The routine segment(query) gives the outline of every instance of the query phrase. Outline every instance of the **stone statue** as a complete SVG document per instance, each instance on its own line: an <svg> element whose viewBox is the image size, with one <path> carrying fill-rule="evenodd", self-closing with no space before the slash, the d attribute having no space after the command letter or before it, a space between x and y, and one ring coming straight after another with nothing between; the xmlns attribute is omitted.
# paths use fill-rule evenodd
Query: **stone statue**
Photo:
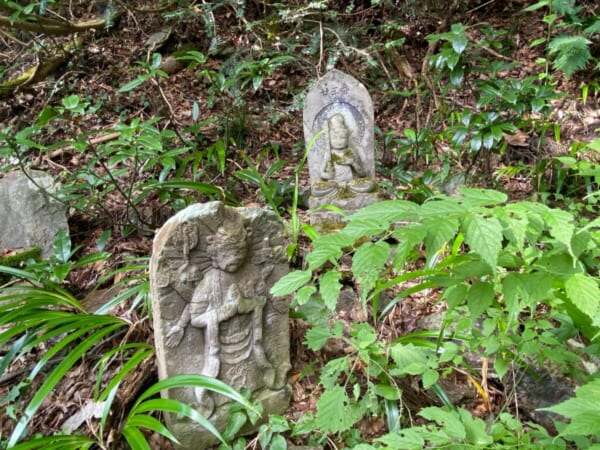
<svg viewBox="0 0 600 450"><path fill-rule="evenodd" d="M374 157L374 129L373 108L371 99L365 87L355 79L337 70L332 70L317 82L309 92L306 98L303 116L305 140L307 144L319 133L308 153L309 174L311 182L311 195L309 199L309 206L314 209L325 205L333 205L349 213L378 200L375 178ZM328 211L320 210L311 214L311 223L318 224L322 222L339 220L339 215Z"/></svg>
<svg viewBox="0 0 600 450"><path fill-rule="evenodd" d="M328 139L329 148L325 153L320 174L320 181L314 182L311 193L315 197L322 197L346 189L353 193L367 193L375 190L375 184L373 180L365 178L366 172L358 152L350 146L349 137L350 132L342 114L334 114L328 121L326 132Z"/></svg>
<svg viewBox="0 0 600 450"><path fill-rule="evenodd" d="M233 208L214 202L188 207L169 220L156 236L151 266L151 275L156 343L160 378L181 373L197 373L220 379L237 389L245 388L251 390L253 399L262 400L267 414L281 414L288 405L290 392L287 376L289 368L288 303L269 297L269 287L288 270L280 224L273 215L258 208ZM227 400L200 388L172 392L168 395L192 404L222 431L228 418ZM212 435L184 420L170 417L168 422L179 441L191 443L186 448L200 448L199 444L212 442Z"/></svg>

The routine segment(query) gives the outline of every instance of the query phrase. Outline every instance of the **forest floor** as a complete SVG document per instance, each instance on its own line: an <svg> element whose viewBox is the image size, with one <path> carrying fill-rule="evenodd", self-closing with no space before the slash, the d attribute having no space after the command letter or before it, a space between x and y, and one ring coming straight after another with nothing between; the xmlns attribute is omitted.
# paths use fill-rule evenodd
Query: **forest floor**
<svg viewBox="0 0 600 450"><path fill-rule="evenodd" d="M91 140L115 132L120 122L158 120L160 129L175 129L186 145L191 137L185 130L196 123L201 125L193 143L199 151L224 138L227 143L224 171L207 161L203 181L222 187L244 205L264 204L260 190L234 177L235 170L247 167L246 156L261 174L280 159L286 162L272 180L283 186L292 180L303 153L302 99L313 82L326 71L327 57L317 45L313 50L285 47L303 32L300 25L268 29L247 26L260 18L265 8L262 2L249 2L244 16L238 17L232 8L219 8L213 14L218 40L217 49L209 53L211 37L199 15L167 20L162 12L149 12L151 2L136 0L120 6L121 15L113 28L85 33L83 43L51 75L0 100L0 129L29 126L46 106L59 106L62 98L75 94L100 109L46 131L45 142L55 142L84 134ZM372 96L375 109L378 173L389 189L410 190L385 174L399 162L393 148L385 145L385 133L401 138L405 129L443 128L433 96L423 94L423 78L425 57L435 50L425 36L447 31L452 22L475 26L467 32L474 42L481 37L477 24L488 23L496 29L506 29L514 48L510 56L500 56L517 64L510 72L518 78L541 72L537 59L544 56L542 46L531 47L531 42L547 34L542 12L519 13L528 2L514 1L489 2L445 14L441 11L413 16L406 8L357 7L351 14L339 13L337 33L325 31L325 38L347 47L334 66L363 82ZM529 176L493 177L497 169L520 160L532 165L557 153L567 154L573 141L590 141L600 123L598 95L590 95L585 106L581 101L581 87L591 81L592 73L582 72L568 80L557 74L555 90L563 95L554 101L552 121L560 126L561 143L539 147L539 137L522 132L510 138L505 157L490 155L490 173L481 173L474 182L488 186L505 188L515 199L534 195L538 179ZM103 215L72 211L69 221L73 246L81 246L80 255L94 251L100 234L112 228L112 237L105 249L113 254L109 261L71 272L68 287L89 305L103 301L98 292L107 296L116 279L106 281L99 291L90 293L100 277L132 257L150 256L153 234L174 211L156 196L147 198L148 227L124 235L121 222L129 211L117 194L106 196ZM168 77L151 80L128 92L118 92L119 88L141 73L139 61L150 62L153 51L161 52L163 61L184 44L209 56L201 69L219 71L224 65L259 59L276 51L293 56L295 61L265 73L258 90L242 89L243 101L237 102L226 92L218 93L211 78L184 66L169 69ZM58 386L36 415L30 429L45 434L54 433L92 397L95 379L91 369L98 361L84 359L75 371ZM317 366L345 349L332 347L315 354L303 345L305 326L301 320L291 321L293 399L286 415L291 418L315 409L320 387L307 368ZM349 50L353 29L397 19L402 14L405 25L396 33L405 40L402 46L370 55L378 65L374 69L359 49ZM416 295L401 301L380 325L380 334L388 340L417 329L417 321L441 308L433 291L426 297ZM39 157L35 166L64 179L89 162L91 154L62 147ZM126 342L153 342L151 323L123 304L111 312L137 324L128 335L106 343L107 347ZM135 379L126 380L131 392L120 400L124 409L141 387L157 379L153 360L140 367ZM18 374L26 373L39 355L32 354L0 380L0 399L4 397L19 379ZM35 59L0 35L0 51L12 61L19 61L21 72ZM71 20L83 21L97 16L92 2L72 2ZM387 426L381 418L359 423L365 437L380 435ZM446 93L441 103L473 104L471 91ZM409 168L416 173L435 167L438 161L415 154ZM173 28L167 41L155 49L145 44L154 33ZM367 319L360 308L341 312L340 319L350 322ZM71 38L50 38L42 44L51 52ZM448 152L443 142L435 142L429 156ZM454 158L456 173L467 169L471 162ZM167 449L170 444L154 435L153 448ZM9 435L8 422L0 419L0 436ZM308 185L307 169L302 170L301 185ZM469 407L475 411L482 407L476 397ZM310 250L308 240L301 240L303 254ZM320 16L306 16L318 25ZM425 397L414 402L434 401ZM398 95L400 91L421 93ZM334 27L325 21L320 26Z"/></svg>

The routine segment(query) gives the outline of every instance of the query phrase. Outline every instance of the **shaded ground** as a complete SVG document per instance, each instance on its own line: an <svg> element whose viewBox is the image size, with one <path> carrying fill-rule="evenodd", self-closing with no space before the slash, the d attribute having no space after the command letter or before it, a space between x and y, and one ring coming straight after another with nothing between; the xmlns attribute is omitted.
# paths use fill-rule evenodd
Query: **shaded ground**
<svg viewBox="0 0 600 450"><path fill-rule="evenodd" d="M308 14L301 20L282 22L264 2L250 2L240 18L235 7L215 9L213 28L199 8L186 8L179 19L166 19L163 12L142 12L155 6L144 2L127 2L112 29L86 33L85 42L45 79L0 100L0 127L19 129L32 123L45 106L59 106L62 98L74 94L100 109L44 131L50 143L84 134L91 140L116 132L120 121L159 119L159 128L176 130L175 144L193 147L192 152L201 153L201 181L222 187L242 204L265 203L258 187L234 177L235 170L247 167L246 156L262 175L279 159L286 162L273 178L281 187L290 181L303 152L302 97L312 82L326 71L327 61L337 56L336 67L363 81L374 100L380 178L392 186L411 192L411 186L392 178L389 171L400 163L416 174L440 164L436 156L449 151L442 140L422 153L398 155L394 144L386 143L385 135L402 136L404 129L443 129L433 97L425 94L424 57L436 51L424 36L448 30L449 24L460 21L467 26L487 22L497 29L505 29L514 48L510 56L496 55L500 59L518 62L511 75L521 77L540 72L535 60L543 55L542 46L531 48L530 43L547 32L540 13L516 14L528 1L474 3L450 10L416 14L410 7L370 7L368 2L334 18L324 12ZM107 249L114 255L108 263L72 272L69 287L83 297L102 276L131 257L150 256L152 233L174 212L172 206L151 194L144 204L147 225L127 234L122 233L128 214L127 206L116 192L106 196L102 213L73 212L70 223L74 245L82 245L81 253L92 252L102 231L113 230ZM585 107L578 100L581 88L593 74L584 72L567 82L559 76L557 89L566 94L556 101L551 119L561 126L561 144L539 146L539 136L523 132L511 138L506 158L490 157L492 172L508 163L523 161L531 165L554 154L568 152L571 140L589 141L598 124L598 98L591 94ZM48 398L30 427L45 434L55 432L91 397L95 379L93 368L97 361L86 359ZM287 415L295 418L316 407L319 391L315 376L300 376L310 362L320 363L345 350L331 347L316 355L302 344L306 325L300 321L292 321L293 400ZM130 92L118 93L119 88L141 73L138 62L150 63L152 51L160 51L163 61L183 46L208 54L207 62L196 68L162 66L170 75L149 80ZM415 329L418 319L438 308L435 291L427 298L413 297L399 304L380 326L380 334L389 340ZM64 178L91 160L92 152L76 152L64 146L33 159L34 165ZM276 51L294 56L294 61L273 69L265 68L259 89L253 93L252 80L240 76L240 63L274 57ZM106 343L107 349L127 342L152 342L151 324L123 305L112 313L128 318L133 324L131 332ZM150 362L132 379L127 379L115 410L125 411L140 390L157 377ZM495 178L516 197L529 195L535 187L536 178L523 173ZM33 57L30 51L0 36L0 50L19 72L21 62ZM40 355L32 354L0 380L0 397L4 396L22 374L27 373ZM100 12L83 2L75 2L70 13L78 20L94 17ZM448 92L441 104L473 104L471 92ZM226 144L224 170L206 150L221 138ZM373 436L386 430L382 420L360 423L365 436ZM219 90L211 69L238 81L234 88ZM52 53L71 38L52 38L39 43L45 52ZM145 44L154 33L171 29L169 38L159 47ZM358 310L345 311L341 318L349 322L365 319ZM471 166L470 160L453 157L457 172ZM373 44L403 39L405 44L386 49ZM0 435L9 435L8 422L0 418ZM154 448L168 448L168 444L155 436ZM475 42L482 36L479 28L468 31ZM421 406L433 400L426 396L412 400ZM195 175L189 166L181 178L193 179ZM478 181L494 184L488 172ZM289 202L289 191L282 190L284 206ZM474 399L471 409L481 408L481 400ZM309 177L304 169L301 184L306 185ZM187 128L196 123L199 129L193 134ZM118 280L110 279L102 286L108 288ZM385 30L384 23L402 24ZM107 373L120 367L116 361ZM445 186L430 186L441 191ZM111 418L118 425L120 417Z"/></svg>

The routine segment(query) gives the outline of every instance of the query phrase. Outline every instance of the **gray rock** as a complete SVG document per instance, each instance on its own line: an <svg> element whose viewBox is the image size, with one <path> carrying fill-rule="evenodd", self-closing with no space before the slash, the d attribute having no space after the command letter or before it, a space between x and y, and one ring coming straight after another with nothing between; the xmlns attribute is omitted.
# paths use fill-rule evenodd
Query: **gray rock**
<svg viewBox="0 0 600 450"><path fill-rule="evenodd" d="M316 208L326 205L333 205L349 213L378 200L376 190L374 156L374 117L372 101L365 87L352 77L337 70L332 70L317 82L307 94L303 115L304 133L306 145L310 145L311 139L316 138L308 154L309 175L311 184L310 208ZM311 223L321 224L330 220L336 221L334 214L320 212L312 215Z"/></svg>
<svg viewBox="0 0 600 450"><path fill-rule="evenodd" d="M8 174L0 180L0 234L0 249L7 249L26 248L36 246L41 248L44 257L52 256L53 250L53 244L57 233L62 230L68 233L67 214L67 206L49 196L47 192L54 193L60 189L60 185L50 175L40 171L32 171L28 174L36 181L31 181L24 173L17 171Z"/></svg>
<svg viewBox="0 0 600 450"><path fill-rule="evenodd" d="M288 407L291 391L288 377L289 363L288 299L272 299L268 290L288 269L281 225L272 213L256 208L232 208L217 202L192 205L171 218L156 235L150 267L154 327L160 380L176 374L196 373L218 378L238 390L244 388L251 391L253 400L263 401L265 416L282 413ZM193 405L222 432L225 428L229 415L229 400L198 387L172 391L165 395ZM170 429L186 449L204 448L217 442L213 436L202 427L180 417L170 416L166 418Z"/></svg>

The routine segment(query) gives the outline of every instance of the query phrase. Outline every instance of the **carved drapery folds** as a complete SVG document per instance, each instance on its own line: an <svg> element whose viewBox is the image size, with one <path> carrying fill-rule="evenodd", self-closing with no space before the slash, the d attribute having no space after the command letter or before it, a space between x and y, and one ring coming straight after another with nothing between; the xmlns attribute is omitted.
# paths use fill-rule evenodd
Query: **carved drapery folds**
<svg viewBox="0 0 600 450"><path fill-rule="evenodd" d="M288 305L286 300L273 299L268 292L273 283L288 271L281 226L272 213L256 208L232 208L216 202L190 206L170 219L156 235L151 266L152 301L159 374L160 379L176 374L197 373L217 378L237 389L250 389L253 398L263 401L266 414L282 413L289 401L289 388L287 374L289 367ZM224 428L229 410L226 399L199 388L173 390L167 395L193 405L220 429ZM211 435L189 421L170 417L167 422L185 448L193 448L213 442Z"/></svg>

